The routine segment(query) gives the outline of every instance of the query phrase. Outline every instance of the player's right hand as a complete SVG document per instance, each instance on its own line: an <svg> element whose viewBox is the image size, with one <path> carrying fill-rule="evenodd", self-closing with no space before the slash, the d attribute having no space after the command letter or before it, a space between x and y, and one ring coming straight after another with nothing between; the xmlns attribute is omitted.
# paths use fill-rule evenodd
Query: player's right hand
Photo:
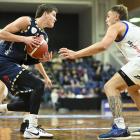
<svg viewBox="0 0 140 140"><path fill-rule="evenodd" d="M72 50L66 48L62 48L59 50L60 56L64 59L76 59L76 52Z"/></svg>
<svg viewBox="0 0 140 140"><path fill-rule="evenodd" d="M35 37L37 36L29 36L24 38L24 43L29 46L32 47L37 47L41 44L40 40Z"/></svg>

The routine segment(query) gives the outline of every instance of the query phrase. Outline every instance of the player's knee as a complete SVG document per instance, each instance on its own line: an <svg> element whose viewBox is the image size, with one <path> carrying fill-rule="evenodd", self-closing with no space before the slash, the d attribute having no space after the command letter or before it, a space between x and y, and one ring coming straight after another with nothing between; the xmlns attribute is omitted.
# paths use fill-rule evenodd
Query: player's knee
<svg viewBox="0 0 140 140"><path fill-rule="evenodd" d="M106 94L110 91L112 91L110 90L114 88L114 87L111 81L109 81L105 83L104 88Z"/></svg>

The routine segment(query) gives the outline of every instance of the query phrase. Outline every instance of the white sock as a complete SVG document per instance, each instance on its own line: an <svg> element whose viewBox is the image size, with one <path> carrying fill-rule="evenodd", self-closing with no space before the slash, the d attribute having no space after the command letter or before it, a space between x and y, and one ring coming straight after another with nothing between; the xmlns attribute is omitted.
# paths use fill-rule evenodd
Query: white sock
<svg viewBox="0 0 140 140"><path fill-rule="evenodd" d="M126 128L124 120L124 118L120 117L119 118L115 118L114 121L114 122L117 126L118 128L125 129Z"/></svg>
<svg viewBox="0 0 140 140"><path fill-rule="evenodd" d="M39 115L33 114L29 114L27 118L29 121L29 128L32 127L37 127L38 125L38 120L37 116Z"/></svg>
<svg viewBox="0 0 140 140"><path fill-rule="evenodd" d="M7 104L1 104L0 107L0 111L8 111L7 106Z"/></svg>

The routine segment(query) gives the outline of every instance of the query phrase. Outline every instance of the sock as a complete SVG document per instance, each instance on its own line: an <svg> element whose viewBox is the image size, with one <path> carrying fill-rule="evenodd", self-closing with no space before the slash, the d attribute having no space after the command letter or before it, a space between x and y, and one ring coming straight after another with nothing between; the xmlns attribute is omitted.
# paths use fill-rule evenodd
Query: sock
<svg viewBox="0 0 140 140"><path fill-rule="evenodd" d="M124 120L124 118L120 117L119 118L115 118L114 121L114 122L117 126L118 128L125 129L126 128Z"/></svg>
<svg viewBox="0 0 140 140"><path fill-rule="evenodd" d="M37 116L39 115L33 114L29 114L27 118L29 121L29 128L32 127L37 127L38 125L38 120Z"/></svg>
<svg viewBox="0 0 140 140"><path fill-rule="evenodd" d="M1 104L0 107L0 112L4 112L8 111L7 106L7 104Z"/></svg>
<svg viewBox="0 0 140 140"><path fill-rule="evenodd" d="M0 93L1 91L0 98L0 103L2 103L5 98L6 98L8 94L8 90L4 83L1 81L0 82Z"/></svg>

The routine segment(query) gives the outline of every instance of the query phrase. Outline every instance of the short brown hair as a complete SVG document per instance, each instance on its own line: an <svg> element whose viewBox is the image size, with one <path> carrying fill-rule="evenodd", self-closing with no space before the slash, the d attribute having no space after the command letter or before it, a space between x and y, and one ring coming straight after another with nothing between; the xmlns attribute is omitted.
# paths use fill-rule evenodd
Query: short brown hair
<svg viewBox="0 0 140 140"><path fill-rule="evenodd" d="M110 10L118 13L119 15L120 20L128 20L128 11L127 7L122 4L118 5L116 5L111 8Z"/></svg>
<svg viewBox="0 0 140 140"><path fill-rule="evenodd" d="M36 13L35 17L37 18L42 16L42 15L45 11L49 13L53 11L59 12L58 11L58 9L53 5L46 4L43 4L39 5L36 11Z"/></svg>

